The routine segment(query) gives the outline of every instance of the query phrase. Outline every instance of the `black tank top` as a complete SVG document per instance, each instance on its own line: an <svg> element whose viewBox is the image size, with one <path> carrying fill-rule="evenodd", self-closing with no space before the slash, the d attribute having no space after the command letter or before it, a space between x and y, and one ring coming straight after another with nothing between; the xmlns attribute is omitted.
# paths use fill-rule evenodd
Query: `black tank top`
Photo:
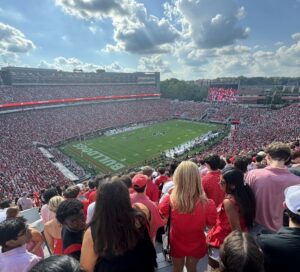
<svg viewBox="0 0 300 272"><path fill-rule="evenodd" d="M145 233L137 244L133 249L126 252L121 256L114 256L110 257L102 256L98 260L94 271L97 272L153 272L157 266L156 259L156 252L152 242L149 236L148 231L146 227L142 227L141 230ZM95 231L95 226L91 224L91 232L94 243L96 234Z"/></svg>

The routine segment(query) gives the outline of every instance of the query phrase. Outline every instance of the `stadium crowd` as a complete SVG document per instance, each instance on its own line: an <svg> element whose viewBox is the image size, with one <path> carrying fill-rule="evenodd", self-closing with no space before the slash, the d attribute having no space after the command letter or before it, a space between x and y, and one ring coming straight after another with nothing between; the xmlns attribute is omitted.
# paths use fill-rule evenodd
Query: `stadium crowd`
<svg viewBox="0 0 300 272"><path fill-rule="evenodd" d="M33 197L25 193L13 203L9 200L1 201L0 218L0 245L2 249L0 256L0 271L47 271L92 271L155 271L157 266L155 245L164 241L168 237L170 248L162 246L166 260L171 261L173 272L182 272L185 265L187 272L195 272L199 261L208 255L208 269L219 272L232 271L256 271L260 272L295 271L300 251L300 177L291 172L289 167L298 167L300 155L299 140L292 143L274 142L248 160L242 160L239 155L226 162L218 154L208 154L201 165L194 162L195 158L183 161L173 161L156 169L149 166L142 167L140 171L115 176L99 175L81 184L63 186L49 187ZM33 206L39 207L44 225L45 240L39 231L27 225L21 211L30 210ZM41 250L44 242L48 244L50 257L45 256ZM262 157L261 165L256 164L257 157ZM167 224L169 231L162 235Z"/></svg>
<svg viewBox="0 0 300 272"><path fill-rule="evenodd" d="M120 95L141 94L148 94L159 93L154 85L142 85L132 84L130 85L96 85L92 86L88 85L82 86L54 86L50 85L44 86L0 86L0 104L6 104L8 103L19 102L40 101L57 99L74 98L83 98L87 97Z"/></svg>
<svg viewBox="0 0 300 272"><path fill-rule="evenodd" d="M246 109L234 110L232 115L228 116L241 120L241 124L239 125L232 131L231 136L225 139L206 152L215 152L226 156L239 154L240 153L244 154L253 151L257 151L263 148L272 141L280 141L287 142L298 138L300 133L300 120L299 116L300 108L300 104L294 104L280 110L272 111L264 109Z"/></svg>
<svg viewBox="0 0 300 272"><path fill-rule="evenodd" d="M135 123L141 123L149 121L156 121L169 119L174 117L192 119L199 119L208 108L212 106L205 103L183 102L160 99L161 100L133 101L87 105L22 112L10 114L1 114L0 119L1 140L0 145L1 152L0 165L0 196L12 198L16 194L26 191L32 192L36 189L44 187L48 184L61 182L65 183L69 182L63 176L35 147L34 142L42 143L51 146L81 135L94 133L112 128L119 127ZM295 104L288 107L274 111L263 109L246 108L236 105L230 105L216 106L214 113L206 115L206 120L215 120L219 111L222 121L233 118L241 120L241 124L232 131L230 136L207 152L216 152L222 155L234 155L258 150L265 147L269 143L276 140L287 142L297 138L299 134L300 120L298 116L300 110L299 104Z"/></svg>
<svg viewBox="0 0 300 272"><path fill-rule="evenodd" d="M300 132L299 103L277 110L244 107L240 105L200 103L189 101L172 101L164 99L149 99L40 109L13 113L0 114L1 149L0 166L0 244L2 248L0 255L0 271L132 271L154 271L157 266L155 244L163 242L166 261L172 260L173 272L182 272L184 265L188 272L196 271L198 261L208 255L208 268L217 271L293 271L300 253L300 176L300 159L299 136ZM180 162L174 161L155 170L148 166L135 173L121 173L115 177L101 175L76 185L66 178L38 149L37 145L47 146L53 157L79 177L85 176L85 171L73 161L58 151L57 146L72 139L119 132L136 125L140 126L147 122L168 120L172 118L180 118L202 121L228 123L235 119L240 123L231 126L230 135L203 153L187 161ZM63 93L61 87L0 87L1 103L74 97L152 92L152 88L145 86L84 86L85 91L79 86L66 86ZM44 225L43 236L38 230L27 225L21 213L34 207L38 208ZM48 245L50 257L44 256L43 244Z"/></svg>
<svg viewBox="0 0 300 272"><path fill-rule="evenodd" d="M0 114L0 271L21 272L91 271L112 272L154 272L157 266L157 253L155 248L161 247L166 261L171 262L173 272L182 272L184 267L189 272L196 272L199 261L207 257L207 271L223 272L254 271L262 272L295 271L300 254L300 104L294 104L278 110L246 107L230 103L236 100L236 89L210 88L208 98L212 103L196 103L192 101L172 101L164 99L152 99L125 101L112 101L105 103L52 107L14 112L6 112L2 109ZM123 172L115 175L99 175L77 185L65 177L52 162L59 161L80 178L85 175L84 170L57 149L59 145L75 139L116 133L152 122L163 121L174 118L231 124L232 119L237 122L231 125L230 135L198 156L181 161L173 160L155 169L147 165L131 173ZM18 69L10 73L14 78L13 82L24 86L0 86L0 104L26 101L149 93L157 93L156 76L143 74L138 81L134 74L106 76L106 73L61 73L57 71L45 70L35 71ZM41 144L55 157L51 161L38 149ZM32 221L32 212L38 217L39 226ZM53 82L66 86L45 85Z"/></svg>
<svg viewBox="0 0 300 272"><path fill-rule="evenodd" d="M236 99L237 89L229 88L214 87L210 87L208 91L208 100L211 102L217 101L218 102L232 102L236 101Z"/></svg>
<svg viewBox="0 0 300 272"><path fill-rule="evenodd" d="M136 101L112 103L103 103L99 104L59 108L8 114L2 114L0 117L0 124L1 138L0 147L1 151L0 166L0 196L13 197L14 193L18 194L28 190L33 190L34 186L43 187L47 184L62 182L63 184L68 182L62 175L35 147L34 142L42 143L50 146L68 139L95 132L128 124L145 122L155 120L165 120L171 117L171 106L169 102L164 100L156 100L154 101Z"/></svg>

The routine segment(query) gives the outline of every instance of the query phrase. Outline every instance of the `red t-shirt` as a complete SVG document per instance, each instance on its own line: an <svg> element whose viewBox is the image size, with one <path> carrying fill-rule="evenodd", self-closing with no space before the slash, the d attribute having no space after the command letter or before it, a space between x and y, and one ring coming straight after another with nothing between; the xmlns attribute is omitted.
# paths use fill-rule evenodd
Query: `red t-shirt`
<svg viewBox="0 0 300 272"><path fill-rule="evenodd" d="M97 191L95 190L96 191L92 191L89 195L88 199L89 203L90 204L96 201L96 195Z"/></svg>
<svg viewBox="0 0 300 272"><path fill-rule="evenodd" d="M147 183L146 194L149 198L152 201L157 203L159 200L159 190L155 184L150 180L152 179L149 179Z"/></svg>
<svg viewBox="0 0 300 272"><path fill-rule="evenodd" d="M225 193L220 186L219 181L220 183L221 170L214 172L209 172L203 177L202 178L202 183L203 189L205 192L208 198L214 200L217 207L223 202L225 195Z"/></svg>
<svg viewBox="0 0 300 272"><path fill-rule="evenodd" d="M170 177L163 175L161 175L155 179L155 183L159 189L160 185L161 187L161 184L164 184L169 178Z"/></svg>
<svg viewBox="0 0 300 272"><path fill-rule="evenodd" d="M84 215L86 220L87 215L87 211L89 203L90 202L86 199L85 199L81 200L81 201L83 205Z"/></svg>
<svg viewBox="0 0 300 272"><path fill-rule="evenodd" d="M232 229L227 217L226 211L225 210L223 202L217 209L218 211L218 215L216 223L214 227L208 232L207 239L207 243L213 247L220 248L220 247L223 243L225 238L232 232ZM229 199L233 204L236 208L239 215L241 230L243 231L247 231L247 227L246 227L244 219L240 214L240 209L238 204L235 200L233 196L226 196L226 199Z"/></svg>
<svg viewBox="0 0 300 272"><path fill-rule="evenodd" d="M96 188L92 189L90 189L83 195L87 198L85 199L89 199L90 194L95 191L96 191Z"/></svg>
<svg viewBox="0 0 300 272"><path fill-rule="evenodd" d="M166 223L162 218L160 215L157 205L149 199L146 195L142 194L135 193L130 195L131 201L132 204L137 203L141 203L143 204L149 209L151 217L149 224L149 235L152 240L155 238L156 233L158 229L159 228L165 225Z"/></svg>
<svg viewBox="0 0 300 272"><path fill-rule="evenodd" d="M172 208L171 215L170 246L171 244L171 256L177 258L181 258L187 256L198 258L202 258L207 252L207 245L205 241L206 239L204 232L205 226L211 226L215 224L217 215L216 208L214 201L209 199L207 203L204 206L199 200L196 204L192 213L186 214L179 213L176 209ZM159 209L163 216L167 218L168 216L170 201L170 197L168 194L159 205Z"/></svg>

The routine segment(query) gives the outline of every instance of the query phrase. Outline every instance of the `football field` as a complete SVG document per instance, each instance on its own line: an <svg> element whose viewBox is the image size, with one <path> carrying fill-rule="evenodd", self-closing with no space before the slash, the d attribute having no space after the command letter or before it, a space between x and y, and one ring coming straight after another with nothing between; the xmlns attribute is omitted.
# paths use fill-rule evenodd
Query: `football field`
<svg viewBox="0 0 300 272"><path fill-rule="evenodd" d="M144 165L145 161L158 156L162 152L194 139L210 131L218 129L219 125L194 122L183 120L170 120L164 122L156 123L148 126L125 132L108 136L101 136L84 141L75 141L61 147L61 151L76 161L80 165L86 168L92 167L98 173L119 172L127 168Z"/></svg>

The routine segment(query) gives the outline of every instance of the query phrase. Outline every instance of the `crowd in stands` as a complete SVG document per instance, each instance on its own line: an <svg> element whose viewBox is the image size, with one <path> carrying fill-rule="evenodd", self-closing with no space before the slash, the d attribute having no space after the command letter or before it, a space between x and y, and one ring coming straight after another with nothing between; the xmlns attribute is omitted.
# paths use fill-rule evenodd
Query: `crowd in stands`
<svg viewBox="0 0 300 272"><path fill-rule="evenodd" d="M236 101L237 89L229 88L211 87L210 87L208 91L208 100L211 102L232 102Z"/></svg>
<svg viewBox="0 0 300 272"><path fill-rule="evenodd" d="M164 120L170 118L171 114L171 105L166 101L163 100L159 101L137 101L69 107L64 108L17 113L0 116L0 124L1 138L0 147L1 151L0 166L0 172L1 196L6 195L11 198L14 192L18 194L25 191L35 190L44 186L48 183L65 183L69 182L63 176L40 152L34 145L33 142L38 142L50 145L74 137L110 128L122 126L126 124L145 122L153 120Z"/></svg>
<svg viewBox="0 0 300 272"><path fill-rule="evenodd" d="M225 139L206 152L216 152L220 154L233 155L241 153L246 153L250 151L260 151L258 150L267 146L271 141L280 141L287 142L299 137L300 120L299 116L300 108L300 104L294 104L290 106L276 111L272 111L264 109L257 109L243 108L239 111L233 110L233 114L228 116L234 116L234 118L242 120L241 124L232 131L231 136ZM246 117L243 111L247 113Z"/></svg>
<svg viewBox="0 0 300 272"><path fill-rule="evenodd" d="M5 196L10 198L23 192L33 192L49 184L58 183L67 184L68 181L49 160L44 157L38 149L34 146L33 142L39 142L51 146L71 138L91 133L95 133L100 130L105 130L135 123L141 123L149 121L160 121L176 117L182 117L190 119L199 119L208 108L212 106L205 103L183 102L160 99L161 100L133 101L76 106L23 112L0 115L0 124L1 137L0 146L1 151L0 164L0 196ZM212 148L207 152L216 152L220 154L233 155L263 148L269 143L275 140L287 142L298 137L300 124L299 113L299 104L295 104L288 107L274 111L264 109L246 108L236 105L216 105L214 113L206 115L206 120L215 120L219 113L222 121L232 118L241 120L241 124L231 132L231 136ZM74 164L61 158L67 165Z"/></svg>
<svg viewBox="0 0 300 272"><path fill-rule="evenodd" d="M158 93L155 85L141 85L133 84L131 85L106 85L78 86L79 85L69 86L71 85L63 86L0 86L0 104L4 104L16 102L23 102L40 101L57 99L74 98L79 98L101 96L112 96L136 94L151 94Z"/></svg>
<svg viewBox="0 0 300 272"><path fill-rule="evenodd" d="M207 271L224 272L246 272L254 271L261 272L294 271L298 261L300 249L300 177L294 174L291 169L299 166L300 149L299 140L291 143L274 142L248 160L243 160L242 156L235 156L225 161L223 157L216 154L211 154L205 157L202 164L193 159L181 161L174 160L166 165L161 165L157 171L149 166L142 167L139 171L113 176L99 175L81 184L51 187L39 192L39 202L25 194L16 201L1 201L0 214L0 271L21 271L28 272L53 271L87 271L111 271L154 272L157 266L157 254L155 248L167 235L170 245L170 251L166 253L171 256L172 272L182 272L184 267L189 272L199 271L197 265L201 259L208 255ZM39 231L26 224L26 220L18 212L31 209L34 205L39 208L44 225L45 240ZM48 245L51 257L45 256L41 248L44 242ZM170 232L161 236L169 220ZM261 156L261 165L255 162Z"/></svg>

